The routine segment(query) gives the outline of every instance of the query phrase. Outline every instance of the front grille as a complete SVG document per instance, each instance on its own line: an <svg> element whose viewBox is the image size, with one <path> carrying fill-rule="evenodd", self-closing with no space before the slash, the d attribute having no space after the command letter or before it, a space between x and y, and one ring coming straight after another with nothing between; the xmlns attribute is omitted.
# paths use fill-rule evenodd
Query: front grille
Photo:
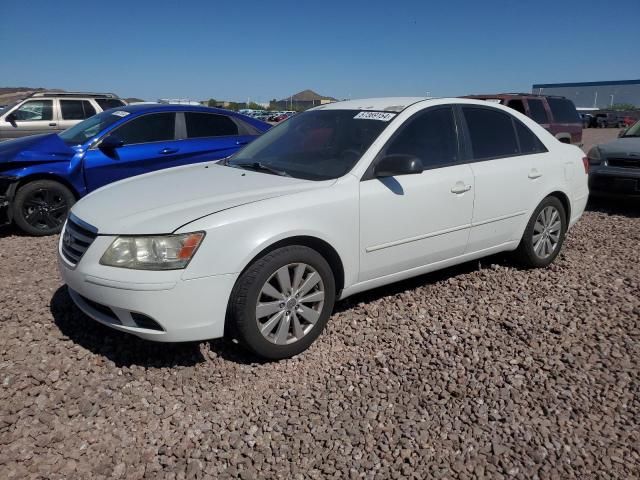
<svg viewBox="0 0 640 480"><path fill-rule="evenodd" d="M74 265L78 263L97 235L97 229L83 222L70 214L63 232L61 242L61 251L65 258Z"/></svg>
<svg viewBox="0 0 640 480"><path fill-rule="evenodd" d="M614 167L640 169L640 158L608 158L607 161L608 165Z"/></svg>

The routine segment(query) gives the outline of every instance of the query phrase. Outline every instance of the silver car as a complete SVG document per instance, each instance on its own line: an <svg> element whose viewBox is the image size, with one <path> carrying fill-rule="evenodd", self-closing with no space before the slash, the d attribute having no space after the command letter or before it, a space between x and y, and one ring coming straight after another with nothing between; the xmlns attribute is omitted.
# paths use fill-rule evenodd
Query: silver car
<svg viewBox="0 0 640 480"><path fill-rule="evenodd" d="M6 107L0 111L0 141L12 139L36 134L60 132L69 128L89 117L105 110L124 106L126 103L116 95L108 93L49 92L37 92Z"/></svg>

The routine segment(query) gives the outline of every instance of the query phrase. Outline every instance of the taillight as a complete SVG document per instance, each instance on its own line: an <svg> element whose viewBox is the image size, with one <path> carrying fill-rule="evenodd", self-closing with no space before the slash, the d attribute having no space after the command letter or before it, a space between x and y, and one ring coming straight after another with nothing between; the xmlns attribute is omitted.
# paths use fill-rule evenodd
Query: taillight
<svg viewBox="0 0 640 480"><path fill-rule="evenodd" d="M589 172L589 160L586 156L582 158L584 168L585 172L585 174L588 174Z"/></svg>

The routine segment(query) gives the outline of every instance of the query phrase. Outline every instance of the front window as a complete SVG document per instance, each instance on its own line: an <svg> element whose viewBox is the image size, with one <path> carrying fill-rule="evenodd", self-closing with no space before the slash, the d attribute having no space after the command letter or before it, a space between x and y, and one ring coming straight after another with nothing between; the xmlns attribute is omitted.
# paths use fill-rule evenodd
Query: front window
<svg viewBox="0 0 640 480"><path fill-rule="evenodd" d="M59 136L63 141L69 145L76 145L83 144L93 137L97 135L113 124L121 120L129 114L128 112L109 111L100 113L83 121L72 127L60 133Z"/></svg>
<svg viewBox="0 0 640 480"><path fill-rule="evenodd" d="M24 103L17 109L13 113L16 121L51 121L53 118L52 100L32 100Z"/></svg>
<svg viewBox="0 0 640 480"><path fill-rule="evenodd" d="M306 112L293 117L270 130L247 146L228 161L227 165L245 168L253 168L266 171L270 170L294 177L312 180L324 180L338 178L350 171L373 142L396 114L383 112L362 112L354 110L319 110Z"/></svg>

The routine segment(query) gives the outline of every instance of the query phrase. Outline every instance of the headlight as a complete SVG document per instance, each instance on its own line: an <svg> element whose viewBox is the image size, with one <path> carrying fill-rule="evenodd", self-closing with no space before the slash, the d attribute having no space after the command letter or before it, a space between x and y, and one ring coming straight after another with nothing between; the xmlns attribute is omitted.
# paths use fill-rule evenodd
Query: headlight
<svg viewBox="0 0 640 480"><path fill-rule="evenodd" d="M204 231L184 234L157 236L120 236L115 239L103 255L99 264L116 267L144 270L165 270L182 269L186 267L198 248L205 235Z"/></svg>
<svg viewBox="0 0 640 480"><path fill-rule="evenodd" d="M600 151L598 147L594 147L589 150L587 156L589 160L589 164L594 165L598 165L602 163L601 155Z"/></svg>

